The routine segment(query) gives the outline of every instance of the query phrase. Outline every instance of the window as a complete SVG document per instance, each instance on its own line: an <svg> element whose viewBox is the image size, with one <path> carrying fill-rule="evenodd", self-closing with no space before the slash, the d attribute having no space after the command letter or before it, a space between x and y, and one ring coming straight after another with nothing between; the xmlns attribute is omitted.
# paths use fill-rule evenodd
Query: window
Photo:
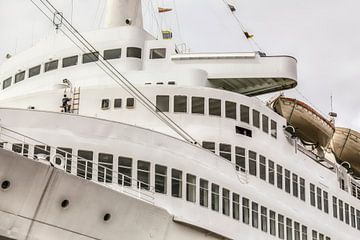
<svg viewBox="0 0 360 240"><path fill-rule="evenodd" d="M235 158L236 168L238 171L240 170L244 172L245 172L245 149L241 147L237 147L236 145L235 150Z"/></svg>
<svg viewBox="0 0 360 240"><path fill-rule="evenodd" d="M17 73L15 76L14 83L17 83L25 79L25 71L24 71Z"/></svg>
<svg viewBox="0 0 360 240"><path fill-rule="evenodd" d="M99 60L99 53L97 52L93 52L84 54L83 53L82 62L83 63L85 64L86 63L94 62Z"/></svg>
<svg viewBox="0 0 360 240"><path fill-rule="evenodd" d="M354 229L356 226L356 221L355 212L355 208L351 206L351 225Z"/></svg>
<svg viewBox="0 0 360 240"><path fill-rule="evenodd" d="M317 206L319 210L322 210L322 193L320 188L318 186L317 189Z"/></svg>
<svg viewBox="0 0 360 240"><path fill-rule="evenodd" d="M167 112L169 112L169 96L165 95L159 95L157 96L156 97L156 107L157 107L156 111Z"/></svg>
<svg viewBox="0 0 360 240"><path fill-rule="evenodd" d="M214 154L215 152L215 143L213 142L209 142L205 141L202 143L202 147L205 149L212 151Z"/></svg>
<svg viewBox="0 0 360 240"><path fill-rule="evenodd" d="M268 169L268 173L269 183L273 185L275 184L275 171L274 162L270 160L268 162L269 167Z"/></svg>
<svg viewBox="0 0 360 240"><path fill-rule="evenodd" d="M277 181L277 187L280 189L284 188L283 187L283 170L282 166L278 165L276 165L276 169Z"/></svg>
<svg viewBox="0 0 360 240"><path fill-rule="evenodd" d="M312 230L312 240L317 240L317 232L314 230Z"/></svg>
<svg viewBox="0 0 360 240"><path fill-rule="evenodd" d="M277 138L277 123L273 120L271 120L271 136L275 138Z"/></svg>
<svg viewBox="0 0 360 240"><path fill-rule="evenodd" d="M269 125L269 119L266 115L262 115L262 126L263 132L267 133L269 132L269 128L268 123Z"/></svg>
<svg viewBox="0 0 360 240"><path fill-rule="evenodd" d="M236 133L239 134L244 135L250 137L252 137L252 131L246 128L241 127L239 126L235 126Z"/></svg>
<svg viewBox="0 0 360 240"><path fill-rule="evenodd" d="M356 217L357 221L356 219L357 225L357 229L360 230L360 210L356 210Z"/></svg>
<svg viewBox="0 0 360 240"><path fill-rule="evenodd" d="M293 236L292 229L292 220L288 218L286 218L286 239L288 240L292 240Z"/></svg>
<svg viewBox="0 0 360 240"><path fill-rule="evenodd" d="M77 56L73 56L65 58L62 59L62 66L63 68L73 66L78 64L78 56L76 55Z"/></svg>
<svg viewBox="0 0 360 240"><path fill-rule="evenodd" d="M333 217L336 218L338 217L338 212L337 203L337 199L334 195L332 198L333 202Z"/></svg>
<svg viewBox="0 0 360 240"><path fill-rule="evenodd" d="M45 63L45 67L44 71L46 72L54 70L58 68L58 60L55 60Z"/></svg>
<svg viewBox="0 0 360 240"><path fill-rule="evenodd" d="M118 159L118 173L119 171L118 180L118 184L126 186L131 186L132 184L132 159L130 158L119 156Z"/></svg>
<svg viewBox="0 0 360 240"><path fill-rule="evenodd" d="M3 81L3 84L2 89L5 89L9 87L10 86L11 86L12 77L11 77L7 78L7 79Z"/></svg>
<svg viewBox="0 0 360 240"><path fill-rule="evenodd" d="M196 202L196 176L189 174L187 174L186 177L186 200L192 202Z"/></svg>
<svg viewBox="0 0 360 240"><path fill-rule="evenodd" d="M150 188L150 162L143 161L139 160L137 163L137 181L138 179L137 187L143 189L149 190Z"/></svg>
<svg viewBox="0 0 360 240"><path fill-rule="evenodd" d="M165 166L155 164L155 192L165 194L167 193L167 167Z"/></svg>
<svg viewBox="0 0 360 240"><path fill-rule="evenodd" d="M121 58L121 48L118 48L116 49L105 50L104 52L104 60L108 60Z"/></svg>
<svg viewBox="0 0 360 240"><path fill-rule="evenodd" d="M141 48L133 47L128 47L127 50L127 57L133 58L137 58L141 59L142 50Z"/></svg>
<svg viewBox="0 0 360 240"><path fill-rule="evenodd" d="M121 108L122 104L122 99L121 98L117 98L115 99L114 100L114 108Z"/></svg>
<svg viewBox="0 0 360 240"><path fill-rule="evenodd" d="M172 169L172 195L173 197L182 198L182 171L176 169Z"/></svg>
<svg viewBox="0 0 360 240"><path fill-rule="evenodd" d="M39 155L43 155L46 156L46 160L49 161L50 159L50 146L39 145L35 145L34 148L34 155L36 158L43 157Z"/></svg>
<svg viewBox="0 0 360 240"><path fill-rule="evenodd" d="M93 163L92 165L93 157L93 152L91 151L82 150L78 150L78 157L79 157L77 161L77 176L85 178L89 180L93 179L92 178L92 171Z"/></svg>
<svg viewBox="0 0 360 240"><path fill-rule="evenodd" d="M258 228L258 204L254 202L252 202L252 225L254 228Z"/></svg>
<svg viewBox="0 0 360 240"><path fill-rule="evenodd" d="M311 183L310 184L310 204L315 207L316 206L315 199L315 185Z"/></svg>
<svg viewBox="0 0 360 240"><path fill-rule="evenodd" d="M21 144L13 144L12 147L12 151L16 153L18 153L26 157L28 156L29 150L29 145L27 144L23 144L19 143Z"/></svg>
<svg viewBox="0 0 360 240"><path fill-rule="evenodd" d="M200 205L206 207L208 207L208 195L209 189L208 191L209 186L208 181L203 179L200 179Z"/></svg>
<svg viewBox="0 0 360 240"><path fill-rule="evenodd" d="M38 65L38 66L33 67L29 69L29 73L28 74L30 79L32 77L40 74L41 66L42 65Z"/></svg>
<svg viewBox="0 0 360 240"><path fill-rule="evenodd" d="M298 222L294 222L294 240L300 240L300 224Z"/></svg>
<svg viewBox="0 0 360 240"><path fill-rule="evenodd" d="M166 48L157 48L155 49L151 49L150 52L150 59L161 59L166 58Z"/></svg>
<svg viewBox="0 0 360 240"><path fill-rule="evenodd" d="M191 98L192 100L192 113L200 114L204 114L205 107L204 105L205 99L202 97L193 97Z"/></svg>
<svg viewBox="0 0 360 240"><path fill-rule="evenodd" d="M278 236L280 239L284 239L285 237L284 222L284 216L279 214L278 215Z"/></svg>
<svg viewBox="0 0 360 240"><path fill-rule="evenodd" d="M289 193L291 192L290 187L290 171L286 169L285 170L285 190L288 194Z"/></svg>
<svg viewBox="0 0 360 240"><path fill-rule="evenodd" d="M274 236L276 236L276 213L274 211L270 210L269 212L270 220L270 234Z"/></svg>
<svg viewBox="0 0 360 240"><path fill-rule="evenodd" d="M253 109L252 113L253 125L254 126L258 128L260 128L260 115L259 111L258 111L254 109Z"/></svg>
<svg viewBox="0 0 360 240"><path fill-rule="evenodd" d="M267 232L267 208L262 206L261 207L261 229L263 232Z"/></svg>
<svg viewBox="0 0 360 240"><path fill-rule="evenodd" d="M302 225L302 240L307 240L307 226Z"/></svg>
<svg viewBox="0 0 360 240"><path fill-rule="evenodd" d="M209 115L217 116L221 116L221 100L217 99L214 99L210 98L209 101Z"/></svg>
<svg viewBox="0 0 360 240"><path fill-rule="evenodd" d="M319 233L319 240L324 240L324 235L321 233Z"/></svg>
<svg viewBox="0 0 360 240"><path fill-rule="evenodd" d="M104 153L99 153L98 156L98 181L101 182L105 182L110 183L112 182L113 168L113 155Z"/></svg>
<svg viewBox="0 0 360 240"><path fill-rule="evenodd" d="M328 193L325 191L323 191L323 197L324 205L323 203L324 207L324 212L327 213L329 212L329 208L328 197Z"/></svg>
<svg viewBox="0 0 360 240"><path fill-rule="evenodd" d="M101 109L105 110L110 108L110 100L108 99L102 99L101 104Z"/></svg>
<svg viewBox="0 0 360 240"><path fill-rule="evenodd" d="M127 98L126 101L126 107L129 108L134 108L134 100L135 102L134 98Z"/></svg>
<svg viewBox="0 0 360 240"><path fill-rule="evenodd" d="M350 217L349 212L350 208L349 210L349 204L347 203L345 203L345 223L348 224L350 223L350 218L349 220Z"/></svg>
<svg viewBox="0 0 360 240"><path fill-rule="evenodd" d="M219 186L215 184L212 184L211 187L211 206L212 210L217 211L219 211Z"/></svg>
<svg viewBox="0 0 360 240"><path fill-rule="evenodd" d="M240 198L238 194L234 193L232 195L232 211L233 219L239 220L240 218L240 210L239 212L240 208L239 209L240 202Z"/></svg>
<svg viewBox="0 0 360 240"><path fill-rule="evenodd" d="M306 192L305 189L305 179L300 177L300 198L303 202L304 201L306 200L305 193Z"/></svg>
<svg viewBox="0 0 360 240"><path fill-rule="evenodd" d="M240 105L240 118L241 122L249 123L249 107L244 105Z"/></svg>
<svg viewBox="0 0 360 240"><path fill-rule="evenodd" d="M249 174L256 176L257 174L257 166L256 157L256 153L252 151L249 151Z"/></svg>
<svg viewBox="0 0 360 240"><path fill-rule="evenodd" d="M220 150L219 155L224 158L228 160L229 161L231 161L231 145L227 144L220 143Z"/></svg>
<svg viewBox="0 0 360 240"><path fill-rule="evenodd" d="M243 217L242 219L243 223L248 224L249 224L250 213L249 206L249 199L245 198L242 198L242 207Z"/></svg>
<svg viewBox="0 0 360 240"><path fill-rule="evenodd" d="M293 173L292 175L292 179L293 195L294 197L298 197L298 177L297 175Z"/></svg>
<svg viewBox="0 0 360 240"><path fill-rule="evenodd" d="M187 96L174 96L174 112L187 112Z"/></svg>
<svg viewBox="0 0 360 240"><path fill-rule="evenodd" d="M70 148L64 148L60 147L56 149L56 154L62 155L61 156L64 158L65 162L65 168L66 172L71 173L72 159L72 149Z"/></svg>
<svg viewBox="0 0 360 240"><path fill-rule="evenodd" d="M222 213L227 216L231 215L230 214L230 191L227 189L223 188L222 191Z"/></svg>
<svg viewBox="0 0 360 240"><path fill-rule="evenodd" d="M225 114L226 118L229 118L236 119L236 103L234 102L226 101L225 104Z"/></svg>
<svg viewBox="0 0 360 240"><path fill-rule="evenodd" d="M343 205L343 201L339 199L339 217L340 221L343 221L344 219L344 212Z"/></svg>
<svg viewBox="0 0 360 240"><path fill-rule="evenodd" d="M260 155L260 179L264 180L265 182L266 180L266 158L264 156Z"/></svg>

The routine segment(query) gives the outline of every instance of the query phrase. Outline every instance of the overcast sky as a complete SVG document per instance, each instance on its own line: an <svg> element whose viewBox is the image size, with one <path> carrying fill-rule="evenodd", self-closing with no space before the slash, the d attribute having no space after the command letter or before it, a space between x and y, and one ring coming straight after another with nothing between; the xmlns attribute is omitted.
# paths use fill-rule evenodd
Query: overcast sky
<svg viewBox="0 0 360 240"><path fill-rule="evenodd" d="M236 14L248 31L254 34L257 43L267 55L276 54L287 54L296 57L298 61L298 85L297 90L286 91L286 95L305 100L317 109L326 114L330 111L330 98L332 94L334 111L338 113L337 125L350 127L360 131L360 16L360 0L231 0L237 8ZM254 44L244 40L240 27L226 7L222 0L144 0L143 8L146 29L156 35L159 23L164 29L168 28L173 30L177 40L185 42L193 52L214 52L251 51ZM45 38L54 32L53 26L32 4L30 0L0 0L0 63L4 61L6 53L15 54L30 47L40 39ZM89 31L102 27L102 19L104 15L104 8L106 0L51 0L80 31ZM174 8L174 11L164 15L156 21L151 10L158 5Z"/></svg>

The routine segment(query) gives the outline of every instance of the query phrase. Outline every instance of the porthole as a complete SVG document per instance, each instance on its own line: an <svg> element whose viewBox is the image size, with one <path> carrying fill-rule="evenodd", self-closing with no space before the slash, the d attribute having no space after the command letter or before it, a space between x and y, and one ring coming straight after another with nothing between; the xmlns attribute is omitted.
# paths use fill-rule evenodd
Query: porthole
<svg viewBox="0 0 360 240"><path fill-rule="evenodd" d="M103 218L104 221L106 222L110 220L111 218L111 214L107 213L106 213Z"/></svg>
<svg viewBox="0 0 360 240"><path fill-rule="evenodd" d="M9 189L11 184L9 180L4 180L1 185L1 187L4 191L5 190Z"/></svg>
<svg viewBox="0 0 360 240"><path fill-rule="evenodd" d="M66 199L61 202L61 207L63 208L67 208L69 205L69 200Z"/></svg>

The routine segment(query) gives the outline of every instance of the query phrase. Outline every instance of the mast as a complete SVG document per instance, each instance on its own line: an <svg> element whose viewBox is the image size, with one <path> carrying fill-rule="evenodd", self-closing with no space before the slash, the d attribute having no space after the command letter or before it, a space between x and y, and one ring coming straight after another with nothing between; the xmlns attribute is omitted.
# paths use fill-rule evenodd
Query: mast
<svg viewBox="0 0 360 240"><path fill-rule="evenodd" d="M129 26L135 26L143 28L142 7L141 0L107 0L106 9L106 14L105 19L104 26L110 28L110 27Z"/></svg>

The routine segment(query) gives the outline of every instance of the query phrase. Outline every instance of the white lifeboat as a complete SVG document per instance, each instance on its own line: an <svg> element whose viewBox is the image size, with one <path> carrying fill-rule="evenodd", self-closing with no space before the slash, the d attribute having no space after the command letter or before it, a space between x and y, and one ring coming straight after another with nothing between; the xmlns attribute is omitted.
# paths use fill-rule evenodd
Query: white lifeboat
<svg viewBox="0 0 360 240"><path fill-rule="evenodd" d="M335 128L333 124L319 113L308 105L301 101L292 98L288 98L281 96L273 102L273 107L275 111L286 119L288 124L295 128L295 135L301 139L301 140L310 144L318 145L324 147L328 145L335 131Z"/></svg>

